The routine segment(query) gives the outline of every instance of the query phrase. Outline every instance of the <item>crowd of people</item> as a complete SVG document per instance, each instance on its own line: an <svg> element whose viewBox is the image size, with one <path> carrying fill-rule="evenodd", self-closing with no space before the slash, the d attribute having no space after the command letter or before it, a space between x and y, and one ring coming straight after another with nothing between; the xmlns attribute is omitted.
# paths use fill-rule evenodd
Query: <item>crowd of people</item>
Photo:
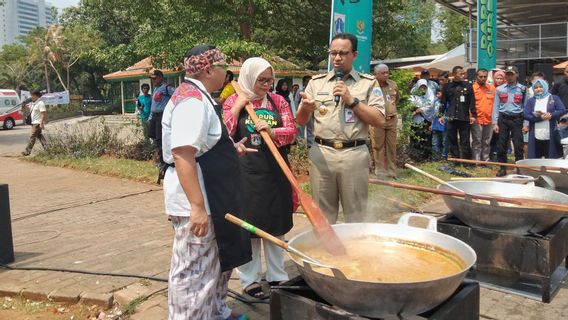
<svg viewBox="0 0 568 320"><path fill-rule="evenodd" d="M413 134L410 143L410 155L415 161L444 160L449 157L506 163L508 154L513 152L515 161L527 158L560 158L566 155L563 150L560 140L568 136L568 118L565 107L568 102L568 67L565 71L565 78L557 81L551 89L542 72L533 73L530 80L531 86L527 87L518 82L519 72L516 66L509 66L502 70L498 69L488 70L482 68L477 70L475 79L468 80L464 69L459 65L452 69L453 78L448 82L448 73L444 72L440 73L438 79L433 80L427 70L422 71L420 79L416 79L410 91L413 108L412 119ZM498 172L497 176L507 175L503 165Z"/></svg>
<svg viewBox="0 0 568 320"><path fill-rule="evenodd" d="M383 178L396 178L396 148L398 125L397 105L400 101L400 88L389 77L389 67L383 64L375 66L373 75L359 73L352 67L357 55L357 38L348 32L333 36L328 50L333 71L302 79L302 85L292 85L283 79L277 82L274 68L264 58L252 57L243 62L235 88L232 83L234 76L219 49L211 45L196 46L188 51L182 62L186 73L183 83L177 88L168 87L160 70L152 70L151 77L156 88L151 96L144 87L139 102L142 120L148 123L147 131L155 141L161 156L166 213L175 229L168 294L170 319L247 319L231 311L226 302L229 276L235 267L244 293L258 299L267 297L261 285L262 266L261 251L266 259L266 280L271 286L289 279L284 267L283 250L249 234L224 219L225 213L230 213L282 239L293 226L292 214L298 205L297 197L264 140L262 132L270 136L284 160L298 137L307 141L310 184L313 197L330 223L336 223L341 206L345 222L363 222L368 198L368 181L371 173ZM540 74L534 74L530 90L517 82L518 70L514 67L498 70L478 69L475 81L470 83L463 68L457 65L450 72L442 72L434 80L426 70L411 86L412 120L411 156L420 161L445 159L451 157L488 161L494 156L500 161L506 161L510 140L517 159L523 158L523 131L528 139L527 157L560 157L561 148L555 136L565 128L565 104L568 97L568 68L565 81L556 83L550 93L548 84ZM248 112L254 112L260 120L255 123Z"/></svg>

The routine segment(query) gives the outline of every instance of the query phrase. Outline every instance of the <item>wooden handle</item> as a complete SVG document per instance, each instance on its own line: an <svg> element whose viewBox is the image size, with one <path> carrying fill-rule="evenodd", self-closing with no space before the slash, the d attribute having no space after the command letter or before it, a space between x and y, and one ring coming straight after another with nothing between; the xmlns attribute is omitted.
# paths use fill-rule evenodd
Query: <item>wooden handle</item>
<svg viewBox="0 0 568 320"><path fill-rule="evenodd" d="M329 222L321 210L309 195L304 192L299 186L298 182L277 148L269 134L266 130L262 130L260 134L266 144L282 170L290 183L292 188L296 193L307 217L314 228L315 232L321 239L326 250L335 255L342 255L346 253L346 250L339 238L329 223ZM259 120L250 101L245 108L255 125ZM233 81L232 84L238 95L244 95L237 81Z"/></svg>
<svg viewBox="0 0 568 320"><path fill-rule="evenodd" d="M439 183L449 187L457 191L458 192L463 192L464 194L466 193L462 190L452 185L441 179L422 170L407 163L406 162L405 167L410 169L423 175Z"/></svg>
<svg viewBox="0 0 568 320"><path fill-rule="evenodd" d="M288 251L288 244L284 241L260 229L259 229L243 220L229 213L227 213L224 218L234 224L239 226L253 234L254 234L278 246L287 251Z"/></svg>
<svg viewBox="0 0 568 320"><path fill-rule="evenodd" d="M503 166L515 168L529 169L533 170L537 170L546 172L551 171L558 171L562 173L568 171L568 168L559 167L541 166L534 166L517 164L509 163L505 163L485 161L473 160L453 158L448 158L448 161L471 164L477 164Z"/></svg>
<svg viewBox="0 0 568 320"><path fill-rule="evenodd" d="M491 201L495 201L514 204L525 207L540 209L546 209L554 211L559 211L564 213L568 212L568 205L564 204L552 203L530 199L508 198L494 196L490 196L474 194L467 194L464 192L449 191L419 186L386 181L375 179L370 179L369 182L375 184L410 190L425 192L444 195L464 198L469 197L476 199Z"/></svg>

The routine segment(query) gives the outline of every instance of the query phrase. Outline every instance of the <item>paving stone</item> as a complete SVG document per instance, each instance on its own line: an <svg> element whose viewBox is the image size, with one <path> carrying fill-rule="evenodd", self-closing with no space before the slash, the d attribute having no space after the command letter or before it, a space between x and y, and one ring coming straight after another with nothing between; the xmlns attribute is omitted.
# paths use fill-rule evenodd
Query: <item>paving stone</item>
<svg viewBox="0 0 568 320"><path fill-rule="evenodd" d="M145 297L160 290L167 288L167 284L153 281L146 285L139 282L132 284L125 288L115 292L113 294L115 301L119 304L124 306L128 304L132 301L140 297Z"/></svg>
<svg viewBox="0 0 568 320"><path fill-rule="evenodd" d="M135 314L130 317L131 320L167 320L168 318L168 313L167 309L164 309L159 306L154 306L152 307L147 309L143 311L135 313Z"/></svg>
<svg viewBox="0 0 568 320"><path fill-rule="evenodd" d="M80 295L80 299L79 302L84 304L87 305L96 305L104 308L105 310L110 308L113 304L114 300L113 298L113 294L107 293L95 293L85 292Z"/></svg>
<svg viewBox="0 0 568 320"><path fill-rule="evenodd" d="M80 291L71 289L61 288L63 289L56 289L47 294L48 299L49 299L56 302L60 302L73 304L78 302L80 298Z"/></svg>

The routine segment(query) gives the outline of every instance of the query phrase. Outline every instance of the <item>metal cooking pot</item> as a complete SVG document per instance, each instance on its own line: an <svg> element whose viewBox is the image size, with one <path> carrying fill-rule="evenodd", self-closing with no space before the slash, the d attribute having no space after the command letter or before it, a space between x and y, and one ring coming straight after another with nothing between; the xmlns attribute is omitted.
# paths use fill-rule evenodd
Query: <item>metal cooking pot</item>
<svg viewBox="0 0 568 320"><path fill-rule="evenodd" d="M385 317L391 315L416 315L431 309L450 297L463 280L466 274L476 261L476 254L470 246L457 239L436 231L437 220L431 217L410 213L401 217L398 224L356 223L337 224L332 226L334 230L341 239L358 238L362 236L378 236L395 240L411 241L427 247L432 245L455 254L465 262L465 267L458 273L442 278L425 281L392 283L378 282L369 282L346 279L339 271L333 277L315 271L312 267L326 267L305 261L291 253L289 255L308 285L324 299L330 303L353 313L369 317ZM312 231L307 231L296 236L289 241L289 245L299 249L320 246L319 241ZM410 216L424 217L430 219L428 229L419 228L408 226L408 220Z"/></svg>
<svg viewBox="0 0 568 320"><path fill-rule="evenodd" d="M519 168L519 170L522 174L529 175L535 177L540 175L544 175L548 176L553 180L556 185L556 189L564 193L568 193L568 160L558 159L526 159L517 161L516 164L521 165L540 167L540 166L565 168L564 172L555 172L550 170L546 171L543 171L537 168L533 169L523 168Z"/></svg>
<svg viewBox="0 0 568 320"><path fill-rule="evenodd" d="M449 196L443 196L445 203L456 216L466 224L472 227L518 234L537 233L547 229L559 221L565 214L561 212L544 209L519 207L515 205L507 206L493 202L482 201ZM526 198L568 204L568 196L560 192L538 187L525 185L486 181L452 181L448 184L457 187L467 193L492 196ZM447 186L438 185L438 189L455 191Z"/></svg>

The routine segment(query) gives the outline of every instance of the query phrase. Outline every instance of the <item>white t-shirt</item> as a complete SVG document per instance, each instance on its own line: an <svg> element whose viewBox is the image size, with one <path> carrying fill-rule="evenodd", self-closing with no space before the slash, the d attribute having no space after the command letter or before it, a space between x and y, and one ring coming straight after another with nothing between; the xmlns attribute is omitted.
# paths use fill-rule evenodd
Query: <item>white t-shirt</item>
<svg viewBox="0 0 568 320"><path fill-rule="evenodd" d="M31 118L32 124L40 124L41 120L41 112L46 112L46 108L44 102L39 100L36 100L36 102L30 102L29 105L30 110L31 114Z"/></svg>
<svg viewBox="0 0 568 320"><path fill-rule="evenodd" d="M535 138L538 140L550 140L550 125L549 120L544 120L535 123ZM534 111L540 111L543 113L547 113L547 105L551 96L546 97L548 98L540 99L536 99Z"/></svg>
<svg viewBox="0 0 568 320"><path fill-rule="evenodd" d="M203 93L201 100L190 96L186 98L178 96L176 106L171 98L164 110L162 121L162 132L163 154L164 162L173 163L172 149L183 146L191 146L197 149L196 158L214 147L221 137L221 123L212 105ZM163 188L166 214L178 216L189 216L191 209L189 201L179 181L175 167L169 167L165 174ZM198 178L205 202L206 211L210 216L210 209L204 185L203 177L199 164L197 164ZM202 83L195 79L191 79L201 90L206 91Z"/></svg>

